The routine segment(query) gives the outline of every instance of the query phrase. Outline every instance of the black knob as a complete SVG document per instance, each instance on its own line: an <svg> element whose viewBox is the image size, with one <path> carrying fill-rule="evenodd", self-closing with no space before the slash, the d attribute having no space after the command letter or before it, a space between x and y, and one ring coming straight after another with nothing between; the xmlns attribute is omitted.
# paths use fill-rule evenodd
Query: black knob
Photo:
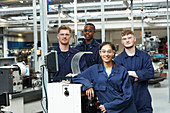
<svg viewBox="0 0 170 113"><path fill-rule="evenodd" d="M16 83L16 82L14 82L13 84L15 87Z"/></svg>
<svg viewBox="0 0 170 113"><path fill-rule="evenodd" d="M68 97L69 95L69 93L68 88L65 88L64 95Z"/></svg>

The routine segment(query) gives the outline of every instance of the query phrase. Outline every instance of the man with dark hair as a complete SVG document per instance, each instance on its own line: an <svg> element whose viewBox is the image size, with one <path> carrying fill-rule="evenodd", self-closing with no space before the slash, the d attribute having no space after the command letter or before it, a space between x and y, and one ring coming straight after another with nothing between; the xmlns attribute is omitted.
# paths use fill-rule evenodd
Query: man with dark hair
<svg viewBox="0 0 170 113"><path fill-rule="evenodd" d="M154 70L150 56L147 52L139 50L135 47L136 37L134 36L134 32L130 30L123 30L121 34L121 43L122 43L124 47L124 51L118 55L115 59L115 62L118 63L126 68L129 74L129 77L134 81L132 81L134 97L135 103L137 110L138 113L152 113L153 111L151 103L151 96L148 89L148 80L154 77Z"/></svg>
<svg viewBox="0 0 170 113"><path fill-rule="evenodd" d="M94 24L90 23L87 23L84 27L84 31L83 31L85 39L82 43L76 46L75 48L81 51L89 51L94 53L92 54L87 54L83 55L85 56L86 63L88 67L89 67L95 64L99 64L103 62L102 61L99 54L99 49L100 43L97 42L94 38L95 31L95 27ZM83 109L82 113L97 113L97 106L93 104L97 103L97 99L96 95L93 99L87 99L87 96L83 95L85 96L82 96L82 109ZM81 93L83 94L86 92L82 93L84 92Z"/></svg>
<svg viewBox="0 0 170 113"><path fill-rule="evenodd" d="M102 62L99 55L99 47L100 43L99 43L95 40L93 36L94 36L95 32L95 28L94 24L90 23L87 23L84 28L84 32L85 40L80 44L75 47L77 49L81 51L90 51L94 53L92 54L86 54L85 57L86 62L88 67L92 66L92 65L101 63Z"/></svg>
<svg viewBox="0 0 170 113"><path fill-rule="evenodd" d="M72 73L71 66L71 61L74 55L78 52L79 52L78 50L70 47L69 42L72 36L71 35L71 28L66 25L63 25L59 27L58 30L57 38L59 39L59 45L56 49L58 56L58 61L59 71L54 74L50 79L50 82L61 81L56 77L64 77L68 74ZM83 71L87 68L87 66L84 58L83 56L80 60L79 66L80 64L80 70Z"/></svg>

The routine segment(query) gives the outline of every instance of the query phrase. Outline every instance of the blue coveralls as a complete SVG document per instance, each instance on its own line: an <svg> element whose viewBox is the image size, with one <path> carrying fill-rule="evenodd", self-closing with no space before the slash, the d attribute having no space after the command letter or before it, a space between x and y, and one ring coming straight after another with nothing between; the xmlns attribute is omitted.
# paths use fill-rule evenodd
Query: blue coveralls
<svg viewBox="0 0 170 113"><path fill-rule="evenodd" d="M135 51L135 55L133 56L128 56L125 50L115 58L115 62L118 63L123 66L128 70L126 71L135 71L138 77L138 81L133 83L133 89L135 102L138 113L152 113L153 111L151 104L151 98L150 94L148 90L148 80L154 77L154 70L151 59L148 53L144 51L138 50L136 47Z"/></svg>
<svg viewBox="0 0 170 113"><path fill-rule="evenodd" d="M95 64L99 64L103 62L102 61L99 54L99 49L100 43L98 43L94 38L93 40L88 46L88 48L85 41L85 40L80 44L75 47L77 49L81 51L90 51L94 53L92 54L87 54L83 55L85 56L86 63L88 67L89 67Z"/></svg>
<svg viewBox="0 0 170 113"><path fill-rule="evenodd" d="M102 61L99 54L99 49L100 43L98 43L94 38L93 40L88 46L85 41L85 40L81 43L75 47L77 49L84 52L85 51L89 51L94 53L92 54L86 54L84 55L85 57L86 62L87 66L88 67L89 67L95 64L101 64L102 62ZM90 100L89 100L87 96L82 96L82 107L83 113L96 113L97 111L97 106L90 106ZM94 99L96 99L96 95L95 94L95 98L91 100L92 101L97 101ZM84 93L86 92L82 92L82 94ZM86 107L87 106L89 107Z"/></svg>
<svg viewBox="0 0 170 113"><path fill-rule="evenodd" d="M54 74L53 75L53 81L49 81L52 82L60 81L58 79L58 78L55 77L65 77L67 74L72 73L71 66L71 61L74 55L79 52L79 50L72 48L69 47L69 51L67 53L68 56L65 58L62 53L59 47L59 45L56 49L58 56L58 61L59 71ZM81 72L85 70L87 67L86 62L84 57L82 56L79 63L80 69Z"/></svg>
<svg viewBox="0 0 170 113"><path fill-rule="evenodd" d="M103 64L95 64L84 71L80 74L72 78L72 82L76 83L80 83L84 85L83 86L82 89L85 90L91 87L93 87L96 94L99 100L100 104L104 104L105 108L107 111L107 113L137 113L136 110L136 108L133 99L133 93L131 83L129 79L128 73L125 68L119 65L115 65L115 67L109 76L105 72Z"/></svg>

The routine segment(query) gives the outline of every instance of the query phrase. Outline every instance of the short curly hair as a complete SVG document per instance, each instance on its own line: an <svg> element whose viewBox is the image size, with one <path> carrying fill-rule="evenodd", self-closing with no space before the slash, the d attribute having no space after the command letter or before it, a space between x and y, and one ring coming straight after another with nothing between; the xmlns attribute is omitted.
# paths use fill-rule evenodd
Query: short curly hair
<svg viewBox="0 0 170 113"><path fill-rule="evenodd" d="M123 37L123 36L131 34L134 35L134 32L132 30L128 29L127 30L123 30L121 33L121 37Z"/></svg>
<svg viewBox="0 0 170 113"><path fill-rule="evenodd" d="M58 29L58 33L60 33L61 30L69 30L70 34L71 32L71 28L69 26L65 25L61 25Z"/></svg>
<svg viewBox="0 0 170 113"><path fill-rule="evenodd" d="M92 26L94 29L95 32L95 28L96 29L94 24L92 23L88 23L83 27L86 27L88 25Z"/></svg>

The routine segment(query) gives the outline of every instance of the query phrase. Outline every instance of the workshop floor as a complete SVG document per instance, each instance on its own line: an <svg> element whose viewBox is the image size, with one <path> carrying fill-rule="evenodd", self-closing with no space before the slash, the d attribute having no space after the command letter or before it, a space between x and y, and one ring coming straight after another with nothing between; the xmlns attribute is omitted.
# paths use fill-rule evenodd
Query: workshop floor
<svg viewBox="0 0 170 113"><path fill-rule="evenodd" d="M169 83L168 85L169 81L168 78L163 81L161 82L160 83L161 86L159 87L154 87L153 85L149 85L149 90L151 94L152 98L152 102L153 110L154 112L152 113L170 113L170 109L169 94Z"/></svg>

